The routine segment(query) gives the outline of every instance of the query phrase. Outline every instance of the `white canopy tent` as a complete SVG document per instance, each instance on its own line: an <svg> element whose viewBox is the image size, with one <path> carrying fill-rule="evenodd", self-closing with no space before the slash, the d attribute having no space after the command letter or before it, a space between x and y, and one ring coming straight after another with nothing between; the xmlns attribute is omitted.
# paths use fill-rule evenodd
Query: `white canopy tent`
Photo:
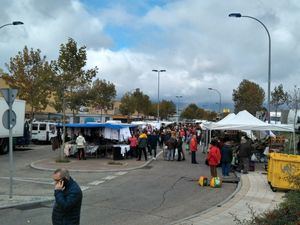
<svg viewBox="0 0 300 225"><path fill-rule="evenodd" d="M223 119L218 122L214 123L208 123L204 124L205 127L210 130L254 130L258 131L267 130L277 131L294 132L294 130L293 126L284 124L269 124L262 121L250 114L248 111L244 110L245 111L240 111L237 115L233 114L234 113L230 114Z"/></svg>
<svg viewBox="0 0 300 225"><path fill-rule="evenodd" d="M232 113L227 116L223 119L218 122L214 123L208 123L204 124L204 127L211 131L212 130L236 130L251 131L249 130L258 131L275 131L292 132L294 141L295 143L295 133L294 128L292 125L282 124L269 124L262 121L252 115L248 112L248 111L245 110L241 111L237 114L236 115ZM294 151L295 153L295 148Z"/></svg>

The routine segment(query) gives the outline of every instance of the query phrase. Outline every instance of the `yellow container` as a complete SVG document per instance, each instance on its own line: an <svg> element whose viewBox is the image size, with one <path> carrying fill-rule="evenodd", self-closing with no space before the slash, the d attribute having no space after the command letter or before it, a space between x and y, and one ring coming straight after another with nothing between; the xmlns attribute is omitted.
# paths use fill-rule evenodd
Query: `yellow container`
<svg viewBox="0 0 300 225"><path fill-rule="evenodd" d="M295 177L300 176L300 156L298 155L291 155L279 153L270 153L270 157L268 163L268 174L267 178L270 185L273 191L277 190L278 189L293 190L297 189L297 188L291 179L291 177Z"/></svg>

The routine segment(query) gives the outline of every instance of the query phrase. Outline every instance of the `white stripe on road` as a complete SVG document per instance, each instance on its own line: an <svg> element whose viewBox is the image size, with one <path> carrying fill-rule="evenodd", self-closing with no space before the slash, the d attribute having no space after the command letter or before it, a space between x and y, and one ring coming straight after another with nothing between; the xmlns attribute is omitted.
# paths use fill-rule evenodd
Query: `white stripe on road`
<svg viewBox="0 0 300 225"><path fill-rule="evenodd" d="M98 180L88 183L88 185L92 185L96 186L100 184L106 182L102 180L100 181L96 181Z"/></svg>
<svg viewBox="0 0 300 225"><path fill-rule="evenodd" d="M84 191L89 189L89 187L87 186L80 186L81 190Z"/></svg>
<svg viewBox="0 0 300 225"><path fill-rule="evenodd" d="M108 176L102 179L107 180L111 180L117 177L115 176Z"/></svg>
<svg viewBox="0 0 300 225"><path fill-rule="evenodd" d="M121 171L114 174L117 176L121 176L127 174L129 172L123 172Z"/></svg>
<svg viewBox="0 0 300 225"><path fill-rule="evenodd" d="M16 178L14 176L13 180L15 181L19 181L33 183L43 184L52 185L55 183L51 182L47 182L35 180L28 179ZM0 179L10 180L9 179L11 178L7 177L0 177Z"/></svg>

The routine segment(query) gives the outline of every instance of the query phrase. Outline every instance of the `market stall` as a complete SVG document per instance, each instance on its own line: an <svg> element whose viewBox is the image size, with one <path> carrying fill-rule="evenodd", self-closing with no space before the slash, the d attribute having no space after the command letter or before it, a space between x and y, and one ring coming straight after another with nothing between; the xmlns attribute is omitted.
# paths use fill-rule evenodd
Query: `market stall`
<svg viewBox="0 0 300 225"><path fill-rule="evenodd" d="M67 137L70 137L71 141L66 142L64 150L66 156L72 156L76 155L77 151L75 141L79 133L82 133L85 138L87 142L86 146L85 151L88 156L103 157L111 157L116 160L124 158L129 148L127 144L128 138L131 137L131 129L135 128L135 125L126 124L104 123L87 123L83 124L79 123L72 123L70 124L65 124ZM60 124L58 127L62 127Z"/></svg>

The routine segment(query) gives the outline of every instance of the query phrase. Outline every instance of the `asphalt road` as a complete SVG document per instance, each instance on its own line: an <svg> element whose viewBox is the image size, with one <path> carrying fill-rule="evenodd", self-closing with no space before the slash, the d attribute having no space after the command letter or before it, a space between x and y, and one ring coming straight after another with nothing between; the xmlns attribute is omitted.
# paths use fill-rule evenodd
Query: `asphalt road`
<svg viewBox="0 0 300 225"><path fill-rule="evenodd" d="M71 173L72 177L75 178L84 190L84 196L81 215L81 224L86 225L114 225L118 224L122 225L161 224L167 224L205 210L219 203L231 194L236 188L236 184L224 183L222 188L216 189L208 187L201 187L196 183L200 175L209 175L209 168L203 164L203 160L199 158L203 153L198 153L200 165L191 164L188 155L188 160L182 162L172 161L173 162L160 160L154 161L148 166L142 169L126 172L119 173L115 172L95 173ZM47 157L53 154L49 146L34 146L32 150L15 152L15 158L16 168L15 175L17 179L14 183L14 193L20 195L53 195L53 186L51 183L51 172L35 170L29 167L30 162ZM51 224L52 203L36 205L35 207L23 207L0 210L0 225L22 225L26 224L43 225ZM0 156L0 194L8 194L8 155Z"/></svg>

